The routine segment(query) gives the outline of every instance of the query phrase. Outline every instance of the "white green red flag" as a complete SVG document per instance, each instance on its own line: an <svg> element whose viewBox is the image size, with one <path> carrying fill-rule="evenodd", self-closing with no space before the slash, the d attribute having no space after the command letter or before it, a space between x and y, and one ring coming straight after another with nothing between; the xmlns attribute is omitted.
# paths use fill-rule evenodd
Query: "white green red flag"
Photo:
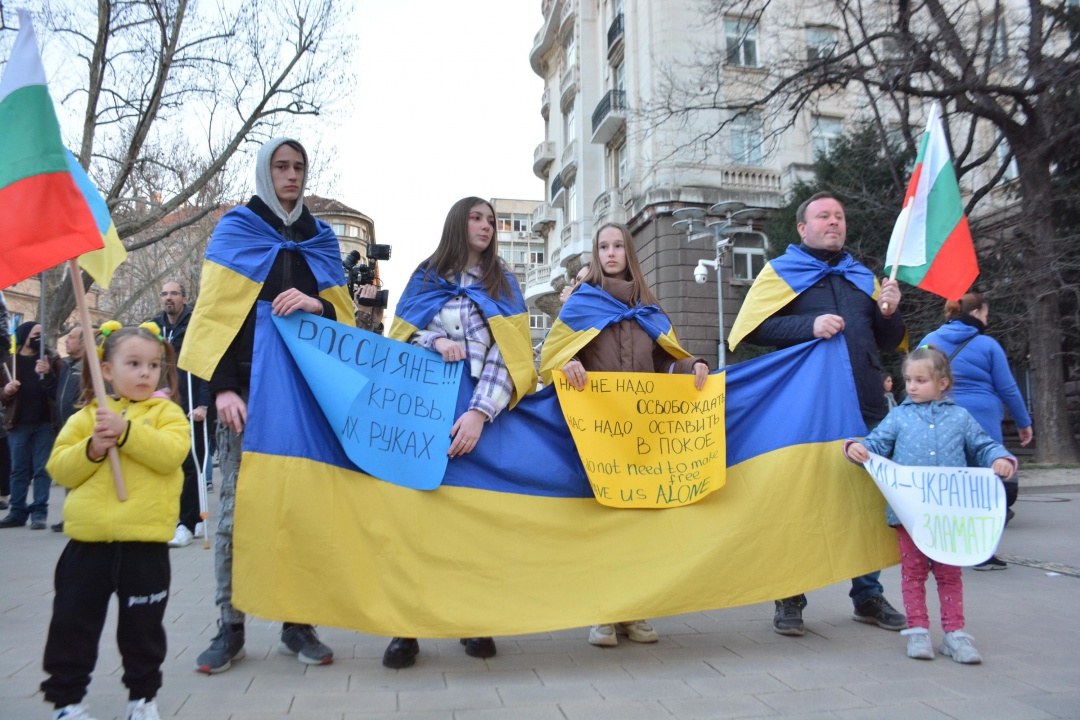
<svg viewBox="0 0 1080 720"><path fill-rule="evenodd" d="M896 264L895 277L909 284L951 300L957 300L969 289L979 273L975 251L956 176L941 120L939 104L935 103L931 109L914 170L908 184L903 206L895 224L886 255L886 273L890 273Z"/></svg>
<svg viewBox="0 0 1080 720"><path fill-rule="evenodd" d="M46 84L46 79L29 13L19 9L20 30L0 83L0 238L0 288L7 287L50 267L85 253L103 248L102 234L88 205L71 174L56 115Z"/></svg>

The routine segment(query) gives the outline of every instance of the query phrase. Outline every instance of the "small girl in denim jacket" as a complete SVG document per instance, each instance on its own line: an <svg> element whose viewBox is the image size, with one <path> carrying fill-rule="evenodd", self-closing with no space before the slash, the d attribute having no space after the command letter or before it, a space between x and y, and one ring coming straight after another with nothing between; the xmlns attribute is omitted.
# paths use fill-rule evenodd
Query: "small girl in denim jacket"
<svg viewBox="0 0 1080 720"><path fill-rule="evenodd" d="M848 440L843 447L847 459L860 463L866 462L872 452L908 466L968 466L970 457L976 466L989 467L1004 480L1016 471L1016 461L1003 446L989 437L970 413L944 396L954 382L948 358L938 350L924 345L909 354L902 367L908 398L898 406L862 441ZM902 590L908 628L901 633L908 637L907 656L918 659L933 659L934 652L930 637L925 585L929 572L933 572L937 584L945 637L938 651L959 663L976 664L983 660L965 630L961 567L940 563L929 558L920 551L893 511L887 508L887 523L896 528L901 558Z"/></svg>

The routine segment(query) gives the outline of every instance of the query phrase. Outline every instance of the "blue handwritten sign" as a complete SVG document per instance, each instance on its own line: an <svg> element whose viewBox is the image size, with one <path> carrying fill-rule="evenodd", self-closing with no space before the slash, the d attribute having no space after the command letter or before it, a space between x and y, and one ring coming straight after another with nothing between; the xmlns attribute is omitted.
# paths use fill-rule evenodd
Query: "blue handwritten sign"
<svg viewBox="0 0 1080 720"><path fill-rule="evenodd" d="M273 316L274 323L349 459L366 473L392 483L416 489L431 490L439 487L446 469L450 436L463 363L446 363L435 353L300 311L287 317Z"/></svg>
<svg viewBox="0 0 1080 720"><path fill-rule="evenodd" d="M951 565L968 566L982 563L995 552L1005 524L1006 498L1002 482L990 469L973 467L916 467L899 465L874 453L864 465L919 549L931 559Z"/></svg>

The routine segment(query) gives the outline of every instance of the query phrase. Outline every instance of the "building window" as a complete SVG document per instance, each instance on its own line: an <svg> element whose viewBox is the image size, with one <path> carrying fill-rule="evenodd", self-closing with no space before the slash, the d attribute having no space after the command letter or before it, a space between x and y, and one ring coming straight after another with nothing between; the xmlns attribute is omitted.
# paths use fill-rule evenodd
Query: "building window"
<svg viewBox="0 0 1080 720"><path fill-rule="evenodd" d="M758 56L758 48L757 29L755 24L749 21L740 19L726 19L725 24L727 63L745 67L757 67L759 63Z"/></svg>
<svg viewBox="0 0 1080 720"><path fill-rule="evenodd" d="M527 251L523 249L515 249L513 255L515 264L526 264Z"/></svg>
<svg viewBox="0 0 1080 720"><path fill-rule="evenodd" d="M806 28L807 59L811 61L826 59L834 54L839 43L839 33L835 28L819 27Z"/></svg>
<svg viewBox="0 0 1080 720"><path fill-rule="evenodd" d="M497 231L502 232L511 232L511 215L508 213L501 213L497 215Z"/></svg>
<svg viewBox="0 0 1080 720"><path fill-rule="evenodd" d="M565 128L564 126L565 145L568 146L576 139L576 96L565 112Z"/></svg>
<svg viewBox="0 0 1080 720"><path fill-rule="evenodd" d="M621 61L613 70L614 89L620 91L625 91L625 64Z"/></svg>
<svg viewBox="0 0 1080 720"><path fill-rule="evenodd" d="M342 223L333 223L331 226L333 231L337 236L342 237L346 236L346 226Z"/></svg>
<svg viewBox="0 0 1080 720"><path fill-rule="evenodd" d="M530 223L531 215L513 214L512 227L515 232L530 232Z"/></svg>
<svg viewBox="0 0 1080 720"><path fill-rule="evenodd" d="M733 239L733 270L735 279L751 281L755 279L765 266L765 244L764 237L757 233L737 233Z"/></svg>
<svg viewBox="0 0 1080 720"><path fill-rule="evenodd" d="M999 142L996 152L997 160L999 167L1007 164L1004 174L1002 175L1001 182L1008 182L1014 180L1018 177L1018 170L1015 158L1011 156L1011 149L1007 141L1003 136L999 136Z"/></svg>
<svg viewBox="0 0 1080 720"><path fill-rule="evenodd" d="M368 234L367 227L365 226L361 226L360 229L360 237L365 240L368 238Z"/></svg>
<svg viewBox="0 0 1080 720"><path fill-rule="evenodd" d="M574 33L572 31L568 34L564 48L564 67L566 71L570 70L574 65L576 61L576 46Z"/></svg>
<svg viewBox="0 0 1080 720"><path fill-rule="evenodd" d="M354 238L359 237L359 233L360 229L358 226L352 225L348 225L346 229L347 231L347 235Z"/></svg>
<svg viewBox="0 0 1080 720"><path fill-rule="evenodd" d="M630 182L628 167L628 152L626 143L623 143L616 151L617 162L616 163L616 170L615 187L622 187Z"/></svg>
<svg viewBox="0 0 1080 720"><path fill-rule="evenodd" d="M572 223L578 220L577 204L576 200L577 192L576 183L569 186L566 191L566 213L567 223Z"/></svg>
<svg viewBox="0 0 1080 720"><path fill-rule="evenodd" d="M735 118L731 124L731 149L733 163L752 166L761 166L763 162L763 148L764 140L763 123L761 117L758 113L747 113Z"/></svg>
<svg viewBox="0 0 1080 720"><path fill-rule="evenodd" d="M531 250L530 253L530 263L535 264L542 264L545 262L544 257L544 250Z"/></svg>
<svg viewBox="0 0 1080 720"><path fill-rule="evenodd" d="M813 144L815 156L829 154L843 135L843 123L840 119L821 116L815 116L812 131Z"/></svg>
<svg viewBox="0 0 1080 720"><path fill-rule="evenodd" d="M547 315L541 312L539 313L534 313L530 312L530 329L539 330L547 329L549 325L549 319Z"/></svg>

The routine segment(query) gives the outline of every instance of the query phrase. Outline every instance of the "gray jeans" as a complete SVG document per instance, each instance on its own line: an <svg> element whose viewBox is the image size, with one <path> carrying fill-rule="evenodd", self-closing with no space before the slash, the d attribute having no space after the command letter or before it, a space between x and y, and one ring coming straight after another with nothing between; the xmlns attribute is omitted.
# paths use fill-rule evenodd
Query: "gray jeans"
<svg viewBox="0 0 1080 720"><path fill-rule="evenodd" d="M216 434L219 457L220 474L219 515L214 545L215 555L216 588L215 601L220 609L222 622L236 624L245 622L245 615L232 606L233 535L236 489L242 456L243 433L237 433L219 421Z"/></svg>

